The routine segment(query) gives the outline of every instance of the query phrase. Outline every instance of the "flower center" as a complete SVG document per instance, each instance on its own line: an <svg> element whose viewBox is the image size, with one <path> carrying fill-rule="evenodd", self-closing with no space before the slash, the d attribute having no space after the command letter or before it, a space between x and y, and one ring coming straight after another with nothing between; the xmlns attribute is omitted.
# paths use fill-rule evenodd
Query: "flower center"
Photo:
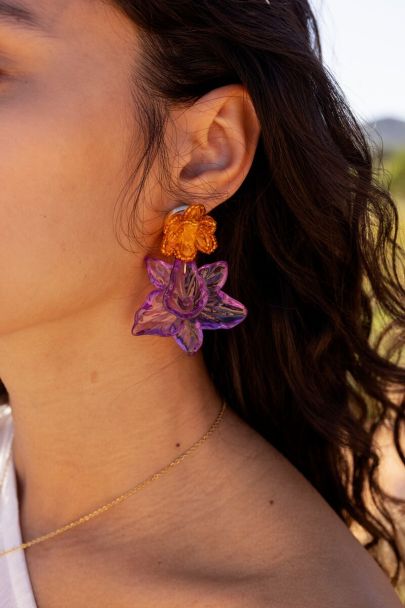
<svg viewBox="0 0 405 608"><path fill-rule="evenodd" d="M183 319L194 318L198 316L205 306L208 300L208 290L204 280L199 274L195 263L193 262L184 264L184 263L176 259L168 285L163 294L163 304L168 311Z"/></svg>

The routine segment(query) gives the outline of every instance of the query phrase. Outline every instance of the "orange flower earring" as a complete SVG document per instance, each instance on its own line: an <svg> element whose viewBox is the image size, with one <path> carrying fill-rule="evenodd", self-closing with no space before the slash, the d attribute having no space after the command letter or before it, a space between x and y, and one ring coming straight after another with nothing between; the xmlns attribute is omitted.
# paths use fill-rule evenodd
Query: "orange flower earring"
<svg viewBox="0 0 405 608"><path fill-rule="evenodd" d="M216 229L216 221L211 216L207 215L203 204L195 204L188 206L182 206L176 209L185 209L184 213L170 213L165 222L163 233L165 233L161 247L161 252L167 256L173 255L183 261L188 262L193 261L196 256L198 250L208 254L212 253L217 247L217 243L214 233Z"/></svg>
<svg viewBox="0 0 405 608"><path fill-rule="evenodd" d="M245 306L221 290L227 278L228 266L227 261L218 261L198 267L194 261L198 251L210 254L217 248L217 241L214 234L216 227L216 220L208 215L202 203L178 206L169 213L164 224L161 251L164 256L175 256L175 261L171 263L145 255L145 262L150 281L156 287L148 295L142 306L136 311L131 331L132 335L158 335L164 337L173 337L179 346L186 352L191 354L198 351L203 341L203 330L232 328L244 320L248 312Z"/></svg>

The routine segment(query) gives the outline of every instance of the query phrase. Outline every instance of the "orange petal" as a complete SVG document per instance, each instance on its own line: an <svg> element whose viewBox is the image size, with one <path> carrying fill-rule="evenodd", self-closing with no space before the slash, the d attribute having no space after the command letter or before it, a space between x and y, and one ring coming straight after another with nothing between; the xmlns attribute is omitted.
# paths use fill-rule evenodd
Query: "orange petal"
<svg viewBox="0 0 405 608"><path fill-rule="evenodd" d="M184 219L186 219L196 221L200 221L204 216L206 212L206 210L203 204L194 204L190 206L184 211Z"/></svg>
<svg viewBox="0 0 405 608"><path fill-rule="evenodd" d="M172 215L174 216L169 216L166 220L164 224L163 231L165 234L170 230L176 226L178 226L182 223L183 219L183 218L177 215Z"/></svg>
<svg viewBox="0 0 405 608"><path fill-rule="evenodd" d="M216 220L212 217L210 216L206 216L200 220L200 225L204 230L209 232L210 233L214 233L216 229L217 225L217 224Z"/></svg>
<svg viewBox="0 0 405 608"><path fill-rule="evenodd" d="M209 233L203 231L199 231L197 235L196 244L199 250L205 253L212 253L217 247L217 242L215 236Z"/></svg>

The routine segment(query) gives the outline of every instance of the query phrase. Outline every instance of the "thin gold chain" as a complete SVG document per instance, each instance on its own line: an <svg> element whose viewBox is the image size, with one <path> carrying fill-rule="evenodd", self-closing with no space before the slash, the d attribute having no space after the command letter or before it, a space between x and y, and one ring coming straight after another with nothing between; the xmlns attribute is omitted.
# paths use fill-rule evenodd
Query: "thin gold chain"
<svg viewBox="0 0 405 608"><path fill-rule="evenodd" d="M148 484L157 479L167 472L200 446L218 426L223 416L227 404L223 400L221 409L217 417L208 430L203 436L182 454L167 465L133 488L110 502L88 514L81 517L51 532L15 547L0 552L0 557L20 549L25 549L37 543L42 542L62 533L87 521L108 510L143 488ZM1 490L12 455L12 444L10 447L5 469L0 485Z"/></svg>

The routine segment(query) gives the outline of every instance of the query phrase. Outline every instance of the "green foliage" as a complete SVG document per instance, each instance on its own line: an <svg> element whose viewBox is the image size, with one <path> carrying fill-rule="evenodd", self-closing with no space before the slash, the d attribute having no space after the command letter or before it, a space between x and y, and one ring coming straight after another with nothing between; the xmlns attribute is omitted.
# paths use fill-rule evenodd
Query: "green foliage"
<svg viewBox="0 0 405 608"><path fill-rule="evenodd" d="M389 190L398 208L400 223L400 230L399 241L401 245L405 246L405 148L396 151L386 152L383 157L381 167L377 163L377 155L374 159L374 168L377 179L385 188Z"/></svg>
<svg viewBox="0 0 405 608"><path fill-rule="evenodd" d="M401 199L405 199L405 148L397 151L386 154L383 159L383 168L388 172L390 180L389 187L393 195Z"/></svg>
<svg viewBox="0 0 405 608"><path fill-rule="evenodd" d="M397 207L399 215L399 227L398 244L405 249L405 148L398 151L385 154L383 158L381 167L377 166L377 158L374 159L374 167L376 171L376 177L383 187L389 190ZM371 343L373 344L382 331L392 320L388 313L379 306L372 302L373 314L373 319L372 330L370 338ZM399 270L400 276L404 276L404 270L403 265ZM405 594L405 580L403 593ZM403 260L402 255L399 259Z"/></svg>

